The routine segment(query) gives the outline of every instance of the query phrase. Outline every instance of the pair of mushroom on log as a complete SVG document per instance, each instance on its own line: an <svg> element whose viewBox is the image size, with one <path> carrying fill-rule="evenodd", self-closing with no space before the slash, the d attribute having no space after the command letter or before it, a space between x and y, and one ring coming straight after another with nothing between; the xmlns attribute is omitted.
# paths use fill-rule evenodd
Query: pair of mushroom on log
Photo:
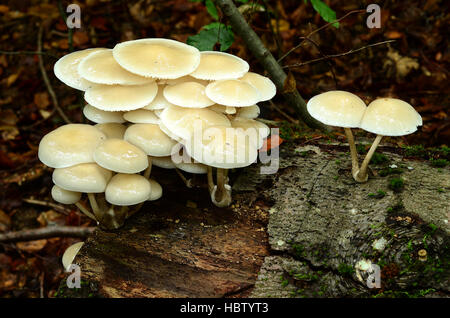
<svg viewBox="0 0 450 318"><path fill-rule="evenodd" d="M422 119L419 113L408 103L398 99L390 98L380 98L373 101L367 106L362 99L351 93L344 91L330 91L315 96L308 101L307 105L307 109L311 116L323 123L332 126L343 127L349 144L352 161L352 175L355 181L362 183L368 181L368 165L373 155L383 136L401 136L413 133L417 130L417 127L422 125ZM361 165L359 165L355 143L351 128L360 128L377 135Z"/></svg>
<svg viewBox="0 0 450 318"><path fill-rule="evenodd" d="M192 184L182 171L194 174L205 174L212 202L222 208L231 204L231 188L228 182L227 170L247 166L256 161L258 153L270 131L269 127L255 119L259 116L260 110L256 103L272 99L276 92L275 85L266 77L250 72L248 63L235 55L212 51L199 52L196 48L177 41L166 39L141 39L117 44L113 49L101 48L86 49L68 54L57 61L54 67L55 76L69 86L84 92L84 99L88 103L83 110L85 117L96 124L70 124L62 126L44 136L39 145L39 159L48 166L54 168L52 196L57 201L64 204L76 204L81 211L107 229L116 229L147 200L155 200L162 196L162 189L156 180L150 179L152 166L168 169L175 169L189 188ZM81 200L82 193L86 193L91 206L91 210L84 206ZM217 171L214 182L213 169Z"/></svg>

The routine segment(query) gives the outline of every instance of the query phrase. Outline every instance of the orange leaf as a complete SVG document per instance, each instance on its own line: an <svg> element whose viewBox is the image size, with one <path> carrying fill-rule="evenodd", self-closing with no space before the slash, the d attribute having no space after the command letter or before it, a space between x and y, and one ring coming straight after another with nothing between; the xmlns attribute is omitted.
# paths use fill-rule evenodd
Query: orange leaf
<svg viewBox="0 0 450 318"><path fill-rule="evenodd" d="M265 138L262 148L258 151L262 152L266 152L271 149L278 147L283 141L283 139L278 135L271 135L270 138Z"/></svg>

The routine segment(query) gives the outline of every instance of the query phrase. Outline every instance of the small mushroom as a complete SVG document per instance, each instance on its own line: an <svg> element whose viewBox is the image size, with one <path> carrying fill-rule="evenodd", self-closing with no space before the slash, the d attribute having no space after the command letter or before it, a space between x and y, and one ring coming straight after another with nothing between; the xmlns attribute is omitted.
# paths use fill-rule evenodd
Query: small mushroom
<svg viewBox="0 0 450 318"><path fill-rule="evenodd" d="M75 258L82 246L83 246L84 242L78 242L68 247L65 251L62 258L62 262L63 266L66 271L69 271L70 267L72 264Z"/></svg>
<svg viewBox="0 0 450 318"><path fill-rule="evenodd" d="M178 106L192 108L204 108L210 106L215 103L207 97L205 93L205 86L199 83L195 82L185 82L180 84L172 85L167 85L164 89L163 93L165 98L171 103Z"/></svg>
<svg viewBox="0 0 450 318"><path fill-rule="evenodd" d="M207 96L213 101L218 104L227 106L240 107L245 107L252 106L261 100L261 96L259 91L252 85L246 82L238 80L221 80L210 83L207 87L205 91Z"/></svg>
<svg viewBox="0 0 450 318"><path fill-rule="evenodd" d="M57 202L64 204L75 204L83 213L89 217L94 220L96 220L95 216L89 211L79 202L81 198L81 192L78 192L66 190L56 185L55 184L52 188L51 193L53 199Z"/></svg>
<svg viewBox="0 0 450 318"><path fill-rule="evenodd" d="M237 117L245 118L250 119L254 119L258 117L260 113L260 109L259 106L255 105L247 107L242 107L238 109L236 116Z"/></svg>
<svg viewBox="0 0 450 318"><path fill-rule="evenodd" d="M251 72L248 72L241 78L239 80L246 82L252 85L259 91L261 96L260 101L266 101L271 99L275 96L276 92L276 87L274 83L268 78L259 74Z"/></svg>
<svg viewBox="0 0 450 318"><path fill-rule="evenodd" d="M307 109L310 115L317 120L327 125L339 127L343 127L347 138L348 139L352 161L352 174L355 179L359 169L358 158L354 139L351 128L359 127L362 118L367 108L363 100L356 95L345 91L330 91L315 96L310 99L307 104Z"/></svg>
<svg viewBox="0 0 450 318"><path fill-rule="evenodd" d="M156 181L152 179L150 179L148 180L151 186L151 191L148 201L153 201L157 200L162 197L163 191L163 190L160 184Z"/></svg>
<svg viewBox="0 0 450 318"><path fill-rule="evenodd" d="M106 111L98 109L88 104L83 108L83 113L86 118L93 122L98 123L96 124L111 123L123 123L126 121L123 117L123 112L120 112Z"/></svg>
<svg viewBox="0 0 450 318"><path fill-rule="evenodd" d="M143 107L143 109L156 111L157 110L162 110L170 106L175 106L167 100L164 96L163 92L166 85L158 85L158 90L156 95L154 99L147 105Z"/></svg>
<svg viewBox="0 0 450 318"><path fill-rule="evenodd" d="M355 177L356 182L365 182L368 180L367 167L375 151L383 136L401 136L413 133L417 130L417 127L422 125L422 119L419 113L409 104L401 100L392 98L381 98L373 101L369 104L361 120L360 128L361 128L377 135L368 152L360 168Z"/></svg>
<svg viewBox="0 0 450 318"><path fill-rule="evenodd" d="M136 174L123 174L119 173L114 176L108 184L105 193L106 200L110 203L114 205L121 206L128 206L137 204L141 203L145 201L150 197L151 191L151 185L149 181L144 177L140 175Z"/></svg>
<svg viewBox="0 0 450 318"><path fill-rule="evenodd" d="M127 128L127 127L121 124L117 123L101 123L94 126L101 131L106 135L107 139L123 139L123 137Z"/></svg>
<svg viewBox="0 0 450 318"><path fill-rule="evenodd" d="M137 124L159 124L160 120L158 116L155 115L154 111L143 109L138 109L132 111L126 112L124 113L123 118L127 120L129 122Z"/></svg>
<svg viewBox="0 0 450 318"><path fill-rule="evenodd" d="M189 75L195 78L205 80L219 80L236 79L243 76L249 69L249 65L247 62L240 58L231 54L215 51L204 51L200 53L201 57L199 66Z"/></svg>

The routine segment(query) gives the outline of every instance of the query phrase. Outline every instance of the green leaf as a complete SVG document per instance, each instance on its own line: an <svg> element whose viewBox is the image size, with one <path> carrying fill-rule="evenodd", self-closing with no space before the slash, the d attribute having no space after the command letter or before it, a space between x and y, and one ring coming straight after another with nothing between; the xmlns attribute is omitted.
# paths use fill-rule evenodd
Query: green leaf
<svg viewBox="0 0 450 318"><path fill-rule="evenodd" d="M187 44L191 45L195 47L201 51L209 51L213 50L216 43L220 43L220 51L225 51L231 46L234 41L234 34L230 27L218 22L215 22L208 25L205 25L201 31L196 35L188 37Z"/></svg>
<svg viewBox="0 0 450 318"><path fill-rule="evenodd" d="M310 0L312 5L316 12L318 12L321 17L327 22L332 22L336 20L336 12L330 8L327 4L320 0ZM339 22L332 23L334 27L339 28Z"/></svg>
<svg viewBox="0 0 450 318"><path fill-rule="evenodd" d="M220 19L219 18L218 12L216 7L213 1L211 0L206 0L205 3L206 8L208 13L216 20Z"/></svg>

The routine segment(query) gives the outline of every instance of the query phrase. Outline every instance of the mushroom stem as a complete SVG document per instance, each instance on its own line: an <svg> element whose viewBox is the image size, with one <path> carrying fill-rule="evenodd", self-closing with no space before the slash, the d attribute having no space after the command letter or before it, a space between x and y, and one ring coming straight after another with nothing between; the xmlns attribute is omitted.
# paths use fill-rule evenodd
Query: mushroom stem
<svg viewBox="0 0 450 318"><path fill-rule="evenodd" d="M207 172L208 188L211 194L214 188L214 184L212 172L212 168L211 166L207 166Z"/></svg>
<svg viewBox="0 0 450 318"><path fill-rule="evenodd" d="M92 193L88 193L88 196L91 207L94 214L98 222L102 219L99 207L95 198L94 194Z"/></svg>
<svg viewBox="0 0 450 318"><path fill-rule="evenodd" d="M192 188L192 181L191 179L187 179L179 170L180 169L176 168L175 169L176 172L188 188Z"/></svg>
<svg viewBox="0 0 450 318"><path fill-rule="evenodd" d="M76 202L75 204L80 210L82 212L87 216L92 219L96 221L97 221L97 220L93 214L84 207L81 203L82 202Z"/></svg>
<svg viewBox="0 0 450 318"><path fill-rule="evenodd" d="M368 165L373 155L383 136L381 135L377 135L368 152L361 166L361 167L354 177L354 179L358 182L363 183L361 182L366 182L368 179L367 171Z"/></svg>
<svg viewBox="0 0 450 318"><path fill-rule="evenodd" d="M226 207L230 205L232 200L231 197L231 187L227 184L226 183L228 171L229 170L225 169L218 168L217 171L217 186L213 188L212 196L212 200L215 205L219 207Z"/></svg>
<svg viewBox="0 0 450 318"><path fill-rule="evenodd" d="M151 173L152 165L152 159L149 155L148 158L148 166L146 170L145 171L143 176L147 179L149 179Z"/></svg>
<svg viewBox="0 0 450 318"><path fill-rule="evenodd" d="M359 166L357 152L354 139L351 128L344 128L345 133L348 141L349 142L350 152L352 160L352 174L354 177L357 173L359 169Z"/></svg>

